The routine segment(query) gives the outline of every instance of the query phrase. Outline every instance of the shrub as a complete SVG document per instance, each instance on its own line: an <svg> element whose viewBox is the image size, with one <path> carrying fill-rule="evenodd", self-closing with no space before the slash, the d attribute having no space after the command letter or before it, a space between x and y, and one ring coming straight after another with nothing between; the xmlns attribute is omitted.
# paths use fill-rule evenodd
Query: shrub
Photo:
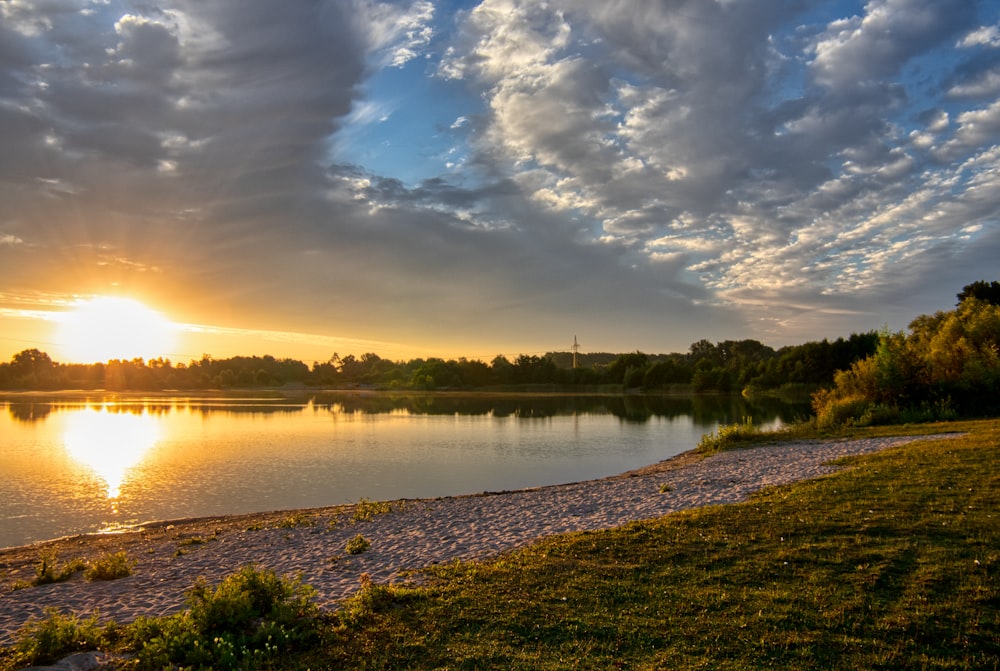
<svg viewBox="0 0 1000 671"><path fill-rule="evenodd" d="M388 502L375 502L363 497L356 505L352 520L355 522L364 521L370 521L376 516L392 512L392 505Z"/></svg>
<svg viewBox="0 0 1000 671"><path fill-rule="evenodd" d="M896 405L879 403L868 406L858 419L857 424L861 426L870 426L894 424L900 422L901 413L899 408Z"/></svg>
<svg viewBox="0 0 1000 671"><path fill-rule="evenodd" d="M40 554L39 561L36 565L36 574L30 584L36 586L67 581L76 573L84 570L86 566L82 559L77 558L60 567L56 555L50 552L44 552Z"/></svg>
<svg viewBox="0 0 1000 671"><path fill-rule="evenodd" d="M363 537L362 535L358 534L347 542L346 547L347 553L353 555L363 553L369 549L371 545L370 541Z"/></svg>
<svg viewBox="0 0 1000 671"><path fill-rule="evenodd" d="M113 580L131 575L136 563L135 561L128 557L127 552L122 552L104 554L96 560L88 565L84 574L86 579L91 581L104 580Z"/></svg>
<svg viewBox="0 0 1000 671"><path fill-rule="evenodd" d="M743 423L736 423L719 427L718 432L703 435L697 447L698 451L704 453L712 453L731 449L740 443L747 442L759 435L759 428L753 425L751 417L745 417Z"/></svg>
<svg viewBox="0 0 1000 671"><path fill-rule="evenodd" d="M19 665L37 665L50 664L67 655L81 650L99 648L107 642L106 634L109 630L99 625L95 616L82 620L74 615L63 614L54 609L47 609L45 619L30 619L19 631L17 641L14 646L14 662Z"/></svg>
<svg viewBox="0 0 1000 671"><path fill-rule="evenodd" d="M813 397L813 408L816 415L817 428L826 429L857 424L860 419L871 406L871 401L864 396L855 394L839 397L835 391L824 389L815 393Z"/></svg>
<svg viewBox="0 0 1000 671"><path fill-rule="evenodd" d="M203 580L198 580L188 595L189 610L179 615L166 618L138 619L129 629L133 644L139 648L138 657L143 668L193 667L198 668L231 669L252 667L277 658L282 652L301 647L314 641L319 631L319 610L313 601L315 591L297 579L283 578L272 571L259 569L251 565L224 579L214 590Z"/></svg>

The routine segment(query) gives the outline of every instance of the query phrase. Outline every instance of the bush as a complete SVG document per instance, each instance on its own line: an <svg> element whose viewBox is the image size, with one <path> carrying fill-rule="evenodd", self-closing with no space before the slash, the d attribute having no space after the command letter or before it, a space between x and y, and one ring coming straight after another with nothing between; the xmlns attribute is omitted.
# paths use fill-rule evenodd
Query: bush
<svg viewBox="0 0 1000 671"><path fill-rule="evenodd" d="M131 575L136 562L128 557L125 551L103 555L93 562L89 564L84 573L85 578L90 581L105 580L113 580Z"/></svg>
<svg viewBox="0 0 1000 671"><path fill-rule="evenodd" d="M251 565L228 577L214 591L203 579L197 582L188 595L189 610L174 617L138 620L129 628L133 643L138 649L138 657L143 668L169 668L173 666L220 669L246 668L277 658L282 652L302 647L316 640L319 630L319 610L313 601L315 591L296 579L282 578L272 571L259 569Z"/></svg>
<svg viewBox="0 0 1000 671"><path fill-rule="evenodd" d="M743 423L736 423L719 427L718 432L703 435L696 449L703 453L712 453L731 449L737 445L751 440L759 435L759 428L753 425L752 417L745 417Z"/></svg>
<svg viewBox="0 0 1000 671"><path fill-rule="evenodd" d="M838 397L835 390L824 389L815 393L813 397L813 408L816 418L817 428L826 429L857 424L859 419L869 410L871 403L866 397L859 395L851 395Z"/></svg>
<svg viewBox="0 0 1000 671"><path fill-rule="evenodd" d="M50 664L67 655L80 650L99 648L107 642L107 629L99 625L95 616L82 620L74 615L64 615L54 609L47 609L45 619L31 619L19 630L18 639L14 646L14 662L19 665L39 665Z"/></svg>
<svg viewBox="0 0 1000 671"><path fill-rule="evenodd" d="M76 573L84 570L86 566L82 559L75 559L59 567L57 556L50 552L44 552L39 556L39 561L36 565L36 574L30 585L37 586L67 581Z"/></svg>
<svg viewBox="0 0 1000 671"><path fill-rule="evenodd" d="M372 543L362 536L363 535L358 534L347 542L346 547L347 553L353 555L362 553L368 550Z"/></svg>

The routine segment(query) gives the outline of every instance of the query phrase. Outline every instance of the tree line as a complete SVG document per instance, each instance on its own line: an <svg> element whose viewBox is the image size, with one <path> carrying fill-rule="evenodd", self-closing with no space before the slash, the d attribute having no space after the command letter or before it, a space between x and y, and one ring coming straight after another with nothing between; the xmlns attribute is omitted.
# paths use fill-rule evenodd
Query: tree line
<svg viewBox="0 0 1000 671"><path fill-rule="evenodd" d="M951 419L961 416L996 416L1000 411L1000 283L980 281L964 287L955 309L917 317L909 324L908 332L882 332L875 351L835 374L833 384L816 392L811 399L817 422L821 426L884 424Z"/></svg>
<svg viewBox="0 0 1000 671"><path fill-rule="evenodd" d="M1000 409L1000 283L980 281L963 287L955 309L916 317L905 332L870 332L774 349L756 340L696 341L686 353L648 354L639 351L621 354L597 353L578 355L575 368L571 352L550 352L543 356L522 354L512 360L500 355L491 361L433 358L392 361L371 353L333 357L310 366L298 360L261 356L215 359L208 355L185 364L162 359L113 360L95 364L61 364L35 348L22 351L0 366L0 390L149 390L220 389L294 386L337 389L361 387L406 390L621 390L742 393L788 389L811 391L816 420L820 425L865 424L949 418L960 415L995 415Z"/></svg>
<svg viewBox="0 0 1000 671"><path fill-rule="evenodd" d="M711 342L704 339L692 344L687 353L647 354L639 351L621 354L603 353L579 354L576 369L570 352L551 352L542 356L523 354L511 360L500 354L487 363L480 360L428 358L394 362L371 352L359 356L334 354L329 360L308 365L298 360L268 356L241 356L219 359L207 355L186 364L160 358L120 360L91 364L58 363L39 349L26 349L14 355L9 363L0 364L0 390L46 390L69 389L122 391L126 390L219 389L306 386L320 388L371 388L411 390L542 389L588 390L606 388L659 392L672 390L727 393L745 390L768 390L786 386L816 387L831 384L836 372L875 352L879 334L872 332L829 341L825 340L776 350L755 340Z"/></svg>

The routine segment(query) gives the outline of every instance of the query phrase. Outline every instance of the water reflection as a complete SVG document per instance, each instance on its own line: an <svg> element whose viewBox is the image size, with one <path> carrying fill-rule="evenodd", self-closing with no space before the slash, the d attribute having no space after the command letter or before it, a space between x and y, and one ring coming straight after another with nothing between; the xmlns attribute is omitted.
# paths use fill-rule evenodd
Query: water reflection
<svg viewBox="0 0 1000 671"><path fill-rule="evenodd" d="M581 415L612 415L627 423L646 423L655 418L673 418L691 417L696 424L705 426L742 422L750 416L757 425L798 422L809 415L809 403L792 404L770 397L747 399L741 396L717 396L713 395L677 397L650 395L521 395L460 394L419 395L380 393L320 393L302 400L336 415L405 413L419 415L486 415L498 418L512 417L526 419Z"/></svg>
<svg viewBox="0 0 1000 671"><path fill-rule="evenodd" d="M147 452L155 446L161 435L159 420L150 414L131 412L112 412L106 407L101 409L87 408L67 415L63 439L68 454L77 461L89 467L104 481L106 488L106 497L113 500L120 497L122 484L129 469L139 463Z"/></svg>
<svg viewBox="0 0 1000 671"><path fill-rule="evenodd" d="M736 396L578 395L494 395L487 393L465 394L418 394L375 392L321 392L273 398L245 398L220 396L159 398L134 398L116 401L111 407L117 412L164 417L176 412L195 412L206 418L211 415L259 415L298 414L309 408L327 411L335 415L371 415L386 414L491 416L497 418L511 417L525 419L580 415L612 415L627 423L644 423L656 418L691 417L695 423L704 426L742 422L750 416L757 425L801 421L810 415L809 403L794 404L770 397L747 398ZM9 412L18 422L31 423L41 421L54 409L79 407L79 403L55 402L9 403Z"/></svg>
<svg viewBox="0 0 1000 671"><path fill-rule="evenodd" d="M52 411L52 405L48 403L11 403L9 406L9 411L11 415L15 420L29 424L35 422L44 420Z"/></svg>
<svg viewBox="0 0 1000 671"><path fill-rule="evenodd" d="M141 521L320 506L370 499L425 498L540 486L603 477L646 466L694 447L703 434L750 416L756 424L795 420L799 411L771 400L705 396L688 398L638 395L416 394L358 391L335 394L304 390L280 397L204 395L165 396L93 394L20 397L0 403L0 547Z"/></svg>

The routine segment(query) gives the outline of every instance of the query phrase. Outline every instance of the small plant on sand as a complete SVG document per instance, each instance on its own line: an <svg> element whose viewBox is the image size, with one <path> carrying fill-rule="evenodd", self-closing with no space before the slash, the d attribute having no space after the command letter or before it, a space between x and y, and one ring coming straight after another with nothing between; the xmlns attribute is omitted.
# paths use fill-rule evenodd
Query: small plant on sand
<svg viewBox="0 0 1000 671"><path fill-rule="evenodd" d="M662 495L673 491L673 486L667 483L662 483L659 488L659 491Z"/></svg>
<svg viewBox="0 0 1000 671"><path fill-rule="evenodd" d="M60 567L55 553L44 552L40 556L36 569L36 575L31 584L35 586L67 581L75 574L84 570L86 565L81 558L73 559Z"/></svg>
<svg viewBox="0 0 1000 671"><path fill-rule="evenodd" d="M308 515L304 513L293 513L282 519L278 524L278 528L290 529L302 526L310 526L314 524L313 519Z"/></svg>
<svg viewBox="0 0 1000 671"><path fill-rule="evenodd" d="M371 521L376 516L392 512L392 504L389 502L376 502L363 497L356 505L352 519L354 522L367 521Z"/></svg>
<svg viewBox="0 0 1000 671"><path fill-rule="evenodd" d="M90 581L107 580L113 580L131 575L136 563L133 559L129 558L126 552L121 552L104 554L88 565L85 571L85 578Z"/></svg>
<svg viewBox="0 0 1000 671"><path fill-rule="evenodd" d="M187 538L179 542L179 546L190 546L206 544L217 539L215 535L209 537L203 536L195 536Z"/></svg>
<svg viewBox="0 0 1000 671"><path fill-rule="evenodd" d="M366 551L371 547L371 543L365 538L362 535L358 534L347 542L345 550L346 549L347 553L353 555L360 554Z"/></svg>

